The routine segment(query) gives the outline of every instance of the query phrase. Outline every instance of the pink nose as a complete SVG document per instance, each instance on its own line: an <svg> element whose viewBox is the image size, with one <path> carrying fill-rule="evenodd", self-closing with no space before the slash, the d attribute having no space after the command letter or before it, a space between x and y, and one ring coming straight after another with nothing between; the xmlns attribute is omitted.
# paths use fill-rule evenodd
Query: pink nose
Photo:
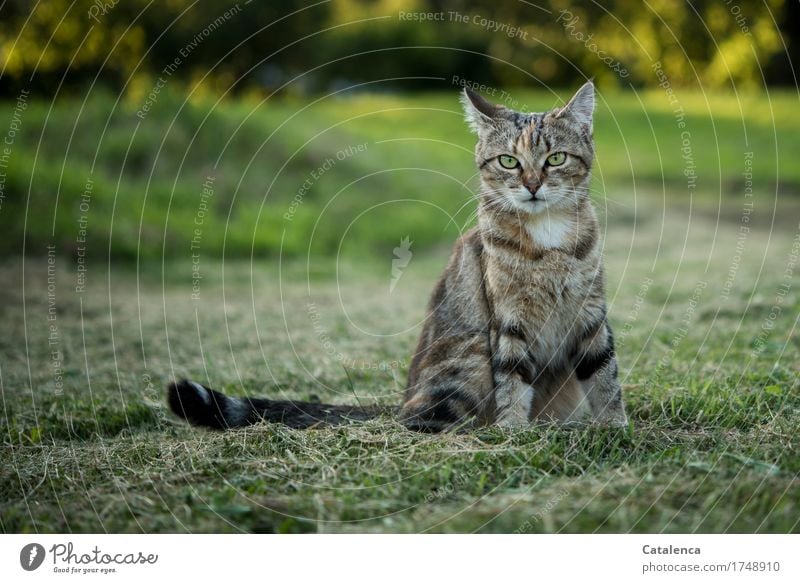
<svg viewBox="0 0 800 583"><path fill-rule="evenodd" d="M534 180L524 180L523 183L524 187L534 196L541 186L541 182L537 180L533 179Z"/></svg>

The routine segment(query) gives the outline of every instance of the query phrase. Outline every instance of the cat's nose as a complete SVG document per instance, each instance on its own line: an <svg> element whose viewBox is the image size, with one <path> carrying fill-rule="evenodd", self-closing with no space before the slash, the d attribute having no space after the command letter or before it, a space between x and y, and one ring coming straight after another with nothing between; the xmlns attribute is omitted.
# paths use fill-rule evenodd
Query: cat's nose
<svg viewBox="0 0 800 583"><path fill-rule="evenodd" d="M524 187L528 190L531 195L535 196L535 195L541 186L541 182L534 178L532 179L527 179L523 180Z"/></svg>

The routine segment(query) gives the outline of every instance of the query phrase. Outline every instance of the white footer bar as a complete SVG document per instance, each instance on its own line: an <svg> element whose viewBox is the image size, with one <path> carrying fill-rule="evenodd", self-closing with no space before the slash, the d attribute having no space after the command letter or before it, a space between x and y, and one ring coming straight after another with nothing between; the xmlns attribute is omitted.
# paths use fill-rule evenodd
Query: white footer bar
<svg viewBox="0 0 800 583"><path fill-rule="evenodd" d="M84 580L126 582L179 580L187 583L197 581L257 581L393 582L470 582L493 583L501 581L720 581L800 581L800 538L796 535L284 535L7 535L0 537L0 581Z"/></svg>

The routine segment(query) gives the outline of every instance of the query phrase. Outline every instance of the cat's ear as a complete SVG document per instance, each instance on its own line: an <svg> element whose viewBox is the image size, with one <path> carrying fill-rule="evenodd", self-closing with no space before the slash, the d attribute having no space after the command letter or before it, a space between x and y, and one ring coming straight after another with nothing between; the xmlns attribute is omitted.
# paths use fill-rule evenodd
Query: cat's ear
<svg viewBox="0 0 800 583"><path fill-rule="evenodd" d="M479 94L466 86L461 96L461 102L464 109L466 120L472 131L478 134L494 126L497 117L502 108L489 102Z"/></svg>
<svg viewBox="0 0 800 583"><path fill-rule="evenodd" d="M595 103L595 91L593 83L589 81L580 88L565 107L562 108L556 115L556 117L564 117L568 116L587 128L591 133L593 121L593 115Z"/></svg>

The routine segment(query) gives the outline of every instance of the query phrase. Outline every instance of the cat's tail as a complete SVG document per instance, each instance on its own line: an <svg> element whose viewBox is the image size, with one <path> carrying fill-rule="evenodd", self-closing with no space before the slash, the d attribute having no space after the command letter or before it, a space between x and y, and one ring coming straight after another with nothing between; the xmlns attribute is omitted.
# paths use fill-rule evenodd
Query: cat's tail
<svg viewBox="0 0 800 583"><path fill-rule="evenodd" d="M377 417L384 411L377 407L360 407L333 405L310 402L230 397L192 381L183 379L169 384L167 397L170 408L175 414L185 419L193 425L222 430L249 425L263 421L278 423L291 427L303 429L318 426L342 425L354 421L363 421Z"/></svg>

